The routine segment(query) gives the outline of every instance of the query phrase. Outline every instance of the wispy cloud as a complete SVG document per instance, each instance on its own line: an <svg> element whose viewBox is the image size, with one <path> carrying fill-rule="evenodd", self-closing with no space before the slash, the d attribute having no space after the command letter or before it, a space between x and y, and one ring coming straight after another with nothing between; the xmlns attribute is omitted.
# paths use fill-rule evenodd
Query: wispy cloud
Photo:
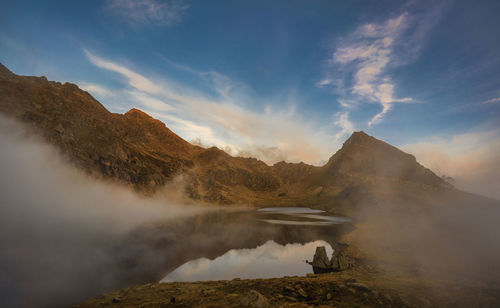
<svg viewBox="0 0 500 308"><path fill-rule="evenodd" d="M183 0L108 0L104 10L120 17L131 26L135 28L146 25L163 26L170 26L181 21L183 16L183 15L189 6Z"/></svg>
<svg viewBox="0 0 500 308"><path fill-rule="evenodd" d="M495 128L491 129L454 135L448 138L436 137L430 137L420 142L401 146L404 150L415 155L418 161L427 167L441 175L451 176L455 181L458 188L492 197L500 199L500 193L498 189L500 186L500 155L500 129Z"/></svg>
<svg viewBox="0 0 500 308"><path fill-rule="evenodd" d="M335 64L339 64L343 66L349 66L352 71L353 79L350 93L363 99L382 104L382 111L375 115L368 124L371 125L379 122L392 107L392 104L399 102L407 102L413 100L410 98L396 98L394 92L394 84L390 77L386 74L387 67L393 56L394 43L408 27L407 14L403 13L397 17L388 20L380 24L366 24L360 27L346 40L340 43L331 60Z"/></svg>
<svg viewBox="0 0 500 308"><path fill-rule="evenodd" d="M339 112L335 114L334 119L334 124L342 129L336 134L336 140L340 140L346 136L351 134L354 130L354 126L350 120L349 119L349 112Z"/></svg>
<svg viewBox="0 0 500 308"><path fill-rule="evenodd" d="M370 126L380 122L393 107L397 103L406 103L416 101L410 97L401 97L396 94L396 83L390 73L390 68L407 63L414 60L424 41L425 35L436 22L439 17L440 5L424 14L416 15L405 11L394 17L378 22L362 24L349 34L338 40L329 62L329 68L324 79L317 83L318 87L333 86L342 97L338 100L342 108L351 108L363 102L381 104L382 110L373 116L367 124Z"/></svg>
<svg viewBox="0 0 500 308"><path fill-rule="evenodd" d="M142 91L151 93L156 94L162 91L161 87L160 87L143 76L131 70L124 66L115 63L111 61L107 61L101 58L96 56L87 50L83 49L85 54L91 63L98 67L118 73L126 78L127 78L128 82L132 87Z"/></svg>
<svg viewBox="0 0 500 308"><path fill-rule="evenodd" d="M127 91L127 94L134 100L139 102L144 106L151 109L166 112L173 111L175 108L159 99L140 91L133 90L131 91Z"/></svg>
<svg viewBox="0 0 500 308"><path fill-rule="evenodd" d="M106 96L110 96L113 92L109 89L104 86L93 83L91 83L83 81L77 81L76 84L82 89L94 95Z"/></svg>
<svg viewBox="0 0 500 308"><path fill-rule="evenodd" d="M219 95L218 97L202 93L189 86L176 83L163 78L147 77L124 65L100 57L87 50L83 51L91 63L98 67L118 74L124 84L122 91L126 93L127 99L141 106L143 110L163 121L187 140L199 140L207 146L215 145L233 154L253 156L271 164L281 160L296 162L301 161L316 164L327 159L337 150L343 140L338 139L348 131L348 114L340 115L335 124L343 133L337 134L338 130L332 124L328 127L321 127L313 120L304 119L295 109L293 104L277 109L268 105L261 110L255 110L255 107L245 105L241 103L247 95L228 77L216 72L193 72Z"/></svg>
<svg viewBox="0 0 500 308"><path fill-rule="evenodd" d="M482 103L488 104L499 103L500 101L500 97L496 97L498 98L493 98L485 101Z"/></svg>

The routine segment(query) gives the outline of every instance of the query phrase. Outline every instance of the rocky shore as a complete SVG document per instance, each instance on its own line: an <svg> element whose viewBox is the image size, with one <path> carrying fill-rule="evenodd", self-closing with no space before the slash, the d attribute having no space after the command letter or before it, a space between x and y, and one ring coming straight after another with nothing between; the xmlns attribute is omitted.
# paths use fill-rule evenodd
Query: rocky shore
<svg viewBox="0 0 500 308"><path fill-rule="evenodd" d="M412 269L399 269L380 266L360 265L345 271L322 274L310 274L305 277L289 277L269 279L260 279L194 282L156 283L134 286L99 296L85 302L77 307L312 307L450 307L493 307L500 302L500 289L490 288L477 284L460 282L451 280L421 280L411 273Z"/></svg>

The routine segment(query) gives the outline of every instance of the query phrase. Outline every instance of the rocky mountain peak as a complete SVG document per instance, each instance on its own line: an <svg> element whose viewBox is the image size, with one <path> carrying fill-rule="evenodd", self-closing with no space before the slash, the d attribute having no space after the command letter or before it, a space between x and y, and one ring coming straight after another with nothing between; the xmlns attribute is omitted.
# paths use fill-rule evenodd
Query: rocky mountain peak
<svg viewBox="0 0 500 308"><path fill-rule="evenodd" d="M353 133L344 143L342 149L347 149L359 147L368 148L378 148L382 150L389 151L397 151L401 153L405 153L398 149L386 143L367 134L363 131L359 131Z"/></svg>
<svg viewBox="0 0 500 308"><path fill-rule="evenodd" d="M142 117L146 118L153 119L153 118L144 112L138 109L134 108L133 108L126 112L125 115L134 116Z"/></svg>
<svg viewBox="0 0 500 308"><path fill-rule="evenodd" d="M445 185L445 182L431 171L418 163L413 155L406 153L391 145L383 141L370 136L362 131L353 133L340 150L332 156L324 168L331 174L359 174L365 176L373 176L418 182L430 185Z"/></svg>

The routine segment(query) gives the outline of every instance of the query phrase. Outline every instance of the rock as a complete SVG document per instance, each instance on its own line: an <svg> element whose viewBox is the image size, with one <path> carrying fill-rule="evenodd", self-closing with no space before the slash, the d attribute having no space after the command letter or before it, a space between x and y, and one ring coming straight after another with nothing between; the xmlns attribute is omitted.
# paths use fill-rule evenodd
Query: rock
<svg viewBox="0 0 500 308"><path fill-rule="evenodd" d="M241 300L241 305L247 307L264 308L269 306L269 303L267 298L258 292L254 290L250 290L249 292L245 294L243 298Z"/></svg>
<svg viewBox="0 0 500 308"><path fill-rule="evenodd" d="M332 271L342 271L354 267L354 261L345 254L343 252L341 249L336 249L333 254L330 262Z"/></svg>
<svg viewBox="0 0 500 308"><path fill-rule="evenodd" d="M317 246L316 249L312 262L307 262L313 266L313 270L315 274L320 273L325 273L330 272L332 271L331 266L330 260L328 258L325 247L323 246Z"/></svg>
<svg viewBox="0 0 500 308"><path fill-rule="evenodd" d="M336 247L333 254L331 259L329 260L324 246L316 247L316 251L313 258L313 262L305 261L309 264L313 266L313 270L315 274L322 273L326 273L334 271L342 271L354 267L354 260L350 259L343 251L343 247L339 246L340 247Z"/></svg>

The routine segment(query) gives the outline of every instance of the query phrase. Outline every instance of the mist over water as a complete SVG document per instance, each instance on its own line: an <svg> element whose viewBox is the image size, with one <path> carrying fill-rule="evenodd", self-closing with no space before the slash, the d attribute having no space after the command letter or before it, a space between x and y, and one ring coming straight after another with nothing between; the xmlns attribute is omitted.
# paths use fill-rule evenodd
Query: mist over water
<svg viewBox="0 0 500 308"><path fill-rule="evenodd" d="M114 254L115 246L134 228L152 221L186 217L205 211L199 208L175 205L161 196L146 199L135 194L128 189L89 178L68 165L56 151L28 133L21 125L0 115L0 273L0 307L18 306L49 307L66 306L84 299L100 290L107 290L115 285L119 277Z"/></svg>
<svg viewBox="0 0 500 308"><path fill-rule="evenodd" d="M289 252L291 247L301 248L301 259L312 258L314 251L310 243L322 239L332 242L337 239L341 228L336 225L326 228L320 225L327 218L318 211L308 209L298 214L282 213L238 209L233 207L229 210L188 205L172 201L183 185L166 186L166 191L149 198L137 195L128 188L86 176L75 168L53 148L34 136L22 125L8 118L0 117L0 228L0 307L65 307L81 302L90 297L134 284L158 281L171 271L189 261L204 258L224 260L227 266L237 259L227 259L227 253L232 254L239 249L255 248L258 252L272 243L276 249L282 247ZM283 225L261 221L271 217L283 220L310 222L305 226ZM299 262L297 266L304 268L310 267L301 260L289 259L288 263ZM274 261L285 266L286 259ZM245 262L258 262L247 258ZM261 256L246 254L257 258ZM216 272L212 278L218 277Z"/></svg>

